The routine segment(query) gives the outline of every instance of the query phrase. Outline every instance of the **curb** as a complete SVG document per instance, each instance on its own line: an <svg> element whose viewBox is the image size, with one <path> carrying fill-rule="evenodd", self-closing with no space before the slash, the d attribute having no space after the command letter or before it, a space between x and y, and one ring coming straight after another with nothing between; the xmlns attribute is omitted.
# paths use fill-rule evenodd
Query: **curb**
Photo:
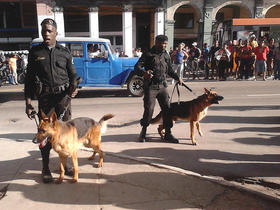
<svg viewBox="0 0 280 210"><path fill-rule="evenodd" d="M204 180L216 183L222 186L228 187L232 189L237 190L241 192L246 192L252 195L257 196L261 198L266 199L270 201L278 203L280 207L280 199L274 197L255 190L251 189L232 183L225 180L221 180L221 178L210 176L205 176L191 171L176 167L162 164L156 163L151 162L137 158L125 155L118 154L111 152L104 152L105 155L107 155L119 158L131 160L141 163L145 164L162 169L166 169L171 171L185 175L191 176ZM94 151L90 148L83 147L79 150L85 151L92 152Z"/></svg>

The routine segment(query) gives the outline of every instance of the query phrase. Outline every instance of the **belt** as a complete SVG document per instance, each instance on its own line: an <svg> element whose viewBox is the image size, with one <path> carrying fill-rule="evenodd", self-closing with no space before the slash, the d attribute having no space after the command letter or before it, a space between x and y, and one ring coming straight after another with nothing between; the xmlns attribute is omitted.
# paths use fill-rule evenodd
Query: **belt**
<svg viewBox="0 0 280 210"><path fill-rule="evenodd" d="M59 85L61 86L51 87L43 85L42 90L44 93L51 94L55 94L60 93L66 90L67 90L67 89L69 86L68 82L67 84Z"/></svg>

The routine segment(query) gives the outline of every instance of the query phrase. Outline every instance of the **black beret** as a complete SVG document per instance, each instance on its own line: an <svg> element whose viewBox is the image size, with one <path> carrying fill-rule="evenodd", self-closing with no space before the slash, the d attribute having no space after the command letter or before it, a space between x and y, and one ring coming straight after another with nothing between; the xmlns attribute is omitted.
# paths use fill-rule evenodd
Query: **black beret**
<svg viewBox="0 0 280 210"><path fill-rule="evenodd" d="M57 30L57 25L55 21L54 20L50 18L48 18L44 19L41 23L41 27L42 26L46 24L53 25Z"/></svg>

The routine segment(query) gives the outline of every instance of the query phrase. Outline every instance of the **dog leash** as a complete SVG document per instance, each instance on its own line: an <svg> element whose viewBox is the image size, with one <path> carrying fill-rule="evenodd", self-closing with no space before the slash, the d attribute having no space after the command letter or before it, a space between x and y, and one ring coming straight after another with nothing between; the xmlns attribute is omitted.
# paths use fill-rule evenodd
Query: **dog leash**
<svg viewBox="0 0 280 210"><path fill-rule="evenodd" d="M180 95L179 86L179 82L175 82L177 83L174 85L170 99L170 104L172 100L172 99L175 89L177 90L178 98L178 105L180 102ZM183 88L184 87L194 95L196 96L196 93L184 83L182 83Z"/></svg>

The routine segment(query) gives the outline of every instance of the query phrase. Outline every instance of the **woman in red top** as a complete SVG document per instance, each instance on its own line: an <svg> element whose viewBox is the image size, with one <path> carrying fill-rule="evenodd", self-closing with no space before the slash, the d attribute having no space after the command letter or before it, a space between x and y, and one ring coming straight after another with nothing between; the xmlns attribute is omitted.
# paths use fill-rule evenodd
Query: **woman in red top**
<svg viewBox="0 0 280 210"><path fill-rule="evenodd" d="M267 63L266 65L267 55L269 51L269 49L268 47L264 45L264 40L260 40L259 42L259 46L254 49L255 55L256 55L255 70L255 81L258 75L258 74L262 74L263 79L264 81L266 80L265 75L266 77Z"/></svg>

